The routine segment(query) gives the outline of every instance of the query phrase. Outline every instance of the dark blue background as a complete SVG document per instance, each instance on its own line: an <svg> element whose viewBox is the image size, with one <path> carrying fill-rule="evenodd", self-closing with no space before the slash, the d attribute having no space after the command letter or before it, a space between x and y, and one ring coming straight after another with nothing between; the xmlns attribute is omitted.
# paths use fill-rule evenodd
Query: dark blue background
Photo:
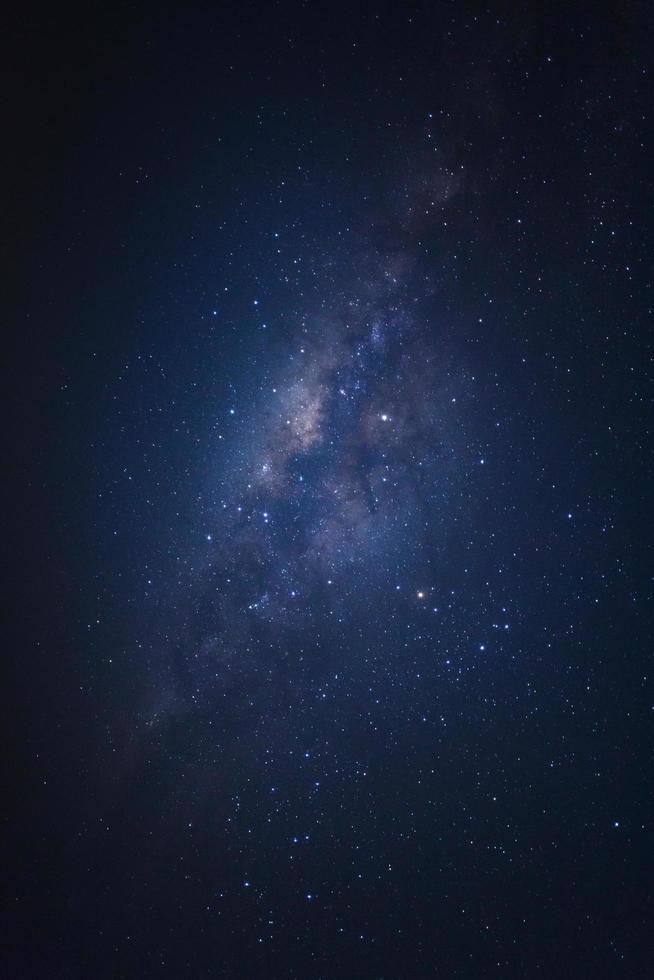
<svg viewBox="0 0 654 980"><path fill-rule="evenodd" d="M309 4L236 4L15 11L5 25L5 217L7 449L8 778L5 977L463 978L506 977L645 978L652 974L651 434L651 14L645 5L384 4L361 11ZM320 408L308 447L288 442L271 390L297 384ZM247 486L268 458L281 476L277 490ZM378 412L388 401L393 435L385 447ZM382 272L394 263L404 271L391 289ZM378 482L388 464L392 489Z"/></svg>

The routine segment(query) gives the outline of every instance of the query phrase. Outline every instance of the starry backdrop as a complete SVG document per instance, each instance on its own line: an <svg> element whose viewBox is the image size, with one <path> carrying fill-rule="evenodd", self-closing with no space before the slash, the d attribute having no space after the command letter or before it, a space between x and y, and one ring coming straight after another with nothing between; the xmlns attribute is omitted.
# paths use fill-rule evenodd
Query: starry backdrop
<svg viewBox="0 0 654 980"><path fill-rule="evenodd" d="M646 978L652 961L651 417L652 275L651 10L642 4L492 6L444 2L336 10L308 3L87 7L84 14L33 11L10 17L5 63L11 92L6 217L8 452L9 630L6 648L10 765L3 977L11 978L251 977L374 980L507 977Z"/></svg>

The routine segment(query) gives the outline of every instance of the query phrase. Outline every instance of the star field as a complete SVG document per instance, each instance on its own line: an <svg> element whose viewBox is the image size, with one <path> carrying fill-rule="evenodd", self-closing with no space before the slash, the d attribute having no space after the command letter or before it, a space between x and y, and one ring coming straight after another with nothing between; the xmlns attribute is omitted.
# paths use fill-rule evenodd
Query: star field
<svg viewBox="0 0 654 980"><path fill-rule="evenodd" d="M652 956L651 438L651 17L643 6L487 8L448 3L339 12L301 3L103 11L11 23L20 96L14 122L10 260L10 457L17 493L11 512L10 726L16 803L7 815L11 859L5 887L10 937L0 961L6 977L190 977L406 980L553 977L646 980Z"/></svg>

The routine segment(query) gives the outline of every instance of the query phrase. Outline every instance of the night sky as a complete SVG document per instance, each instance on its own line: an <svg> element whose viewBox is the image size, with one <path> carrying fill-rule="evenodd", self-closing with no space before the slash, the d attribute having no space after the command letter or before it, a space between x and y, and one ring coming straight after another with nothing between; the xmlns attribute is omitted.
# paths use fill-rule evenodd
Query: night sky
<svg viewBox="0 0 654 980"><path fill-rule="evenodd" d="M0 975L3 979L271 978L275 980L476 980L513 978L646 980L654 975L651 403L652 399L652 7L643 4L251 4L103 5L21 12L5 22L4 226L6 447L6 722L10 747Z"/></svg>

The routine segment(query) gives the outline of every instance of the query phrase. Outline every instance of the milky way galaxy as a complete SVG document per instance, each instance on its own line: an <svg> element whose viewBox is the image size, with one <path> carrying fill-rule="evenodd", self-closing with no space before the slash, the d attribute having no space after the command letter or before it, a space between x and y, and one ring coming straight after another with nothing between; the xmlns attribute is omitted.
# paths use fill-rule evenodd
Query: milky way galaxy
<svg viewBox="0 0 654 980"><path fill-rule="evenodd" d="M379 625L397 600L410 604L419 586L443 587L438 568L438 553L446 547L448 523L459 505L472 450L466 439L466 394L471 384L461 360L454 365L439 294L419 257L419 237L432 213L428 210L420 223L414 214L422 195L413 187L405 192L406 221L385 228L386 250L364 241L379 238L379 218L353 255L340 280L329 274L316 301L317 311L300 314L280 342L269 335L267 356L276 366L251 402L239 407L240 425L221 470L220 504L207 523L212 546L191 607L188 631L180 642L176 662L182 685L191 686L194 704L210 699L233 672L254 684L297 649L302 630L309 632L315 658L325 642L333 661L334 637L320 638L325 625L335 619L345 630L339 647L346 666L356 659L347 629L360 629L372 619ZM434 155L430 204L442 222L451 193L447 171L440 174L438 157Z"/></svg>

